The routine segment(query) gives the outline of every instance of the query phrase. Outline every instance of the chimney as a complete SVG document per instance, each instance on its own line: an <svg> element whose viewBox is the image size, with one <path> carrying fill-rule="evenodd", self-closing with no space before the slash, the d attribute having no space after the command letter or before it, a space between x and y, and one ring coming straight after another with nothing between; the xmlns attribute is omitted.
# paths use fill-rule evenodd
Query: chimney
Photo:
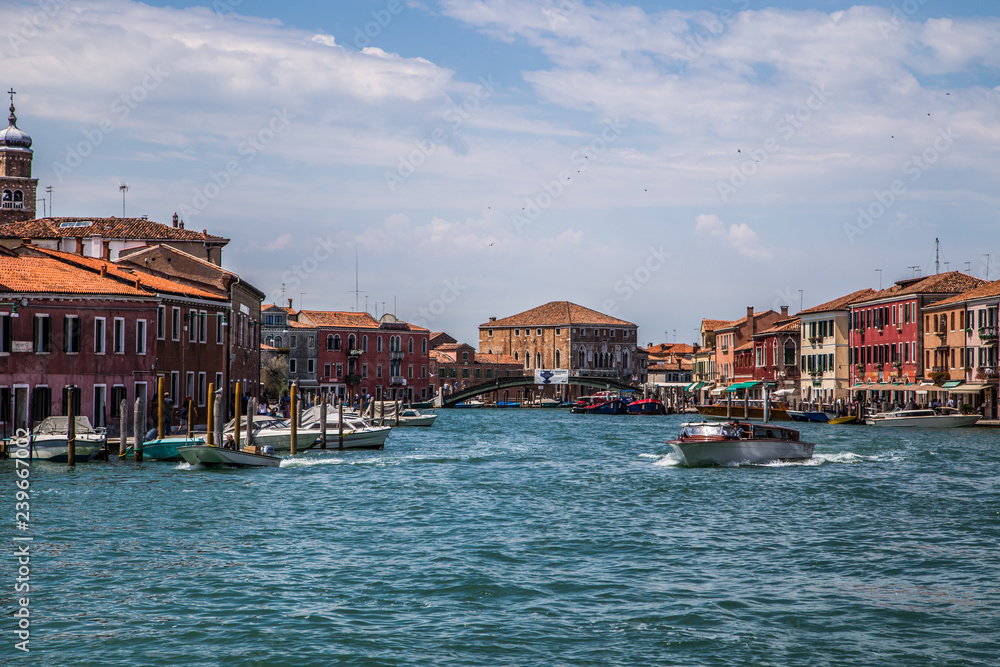
<svg viewBox="0 0 1000 667"><path fill-rule="evenodd" d="M782 318L786 318L788 315L788 307L789 306L785 305L781 307L781 314Z"/></svg>
<svg viewBox="0 0 1000 667"><path fill-rule="evenodd" d="M491 316L489 319L490 322L495 322L497 318L495 316Z"/></svg>
<svg viewBox="0 0 1000 667"><path fill-rule="evenodd" d="M173 215L172 221L173 223L173 227L176 228L178 227L178 220L179 218L177 213L175 212Z"/></svg>
<svg viewBox="0 0 1000 667"><path fill-rule="evenodd" d="M179 228L183 230L185 226L183 220L181 220L179 224Z"/></svg>
<svg viewBox="0 0 1000 667"><path fill-rule="evenodd" d="M76 251L79 256L84 256L83 237L79 236L76 239L77 246L76 247Z"/></svg>
<svg viewBox="0 0 1000 667"><path fill-rule="evenodd" d="M110 261L110 241L106 240L103 243L102 258L106 261Z"/></svg>
<svg viewBox="0 0 1000 667"><path fill-rule="evenodd" d="M747 326L746 330L748 333L748 338L753 336L756 332L755 322L754 317L754 307L751 305L747 307Z"/></svg>
<svg viewBox="0 0 1000 667"><path fill-rule="evenodd" d="M107 275L107 265L102 264L100 271L100 277L106 277Z"/></svg>
<svg viewBox="0 0 1000 667"><path fill-rule="evenodd" d="M293 300L292 298L288 298L288 308L291 309L293 308Z"/></svg>

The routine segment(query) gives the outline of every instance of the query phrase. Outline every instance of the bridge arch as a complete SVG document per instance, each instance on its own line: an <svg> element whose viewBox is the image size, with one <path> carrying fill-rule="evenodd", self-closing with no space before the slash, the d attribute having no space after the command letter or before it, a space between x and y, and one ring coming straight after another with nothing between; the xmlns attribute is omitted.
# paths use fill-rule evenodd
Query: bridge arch
<svg viewBox="0 0 1000 667"><path fill-rule="evenodd" d="M533 376L513 376L500 378L471 386L455 392L441 398L441 407L453 407L458 403L472 398L481 394L521 387L532 387L536 385ZM624 390L635 390L637 386L625 382L617 378L589 376L572 376L568 379L570 385L591 387L599 389Z"/></svg>

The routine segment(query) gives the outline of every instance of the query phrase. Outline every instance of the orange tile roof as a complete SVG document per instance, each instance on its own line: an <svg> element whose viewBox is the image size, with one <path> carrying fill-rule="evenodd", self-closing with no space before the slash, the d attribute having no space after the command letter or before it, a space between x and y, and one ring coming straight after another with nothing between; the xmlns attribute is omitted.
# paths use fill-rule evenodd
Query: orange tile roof
<svg viewBox="0 0 1000 667"><path fill-rule="evenodd" d="M571 325L605 325L635 327L635 324L606 315L594 310L566 301L553 301L538 307L505 318L494 320L480 325L480 328L510 327L519 326L525 327Z"/></svg>
<svg viewBox="0 0 1000 667"><path fill-rule="evenodd" d="M852 305L882 300L895 297L922 294L932 294L937 293L944 294L965 292L983 285L987 281L956 271L897 282L896 284Z"/></svg>
<svg viewBox="0 0 1000 667"><path fill-rule="evenodd" d="M475 359L475 364L490 365L513 365L522 366L524 363L516 359L512 355L500 354L477 353Z"/></svg>
<svg viewBox="0 0 1000 667"><path fill-rule="evenodd" d="M756 337L765 334L786 333L797 332L801 332L801 321L798 317L791 320L777 322L774 326L761 332L757 332Z"/></svg>
<svg viewBox="0 0 1000 667"><path fill-rule="evenodd" d="M707 331L715 331L716 329L728 327L728 326L733 324L733 321L712 319L702 319L702 330Z"/></svg>
<svg viewBox="0 0 1000 667"><path fill-rule="evenodd" d="M652 364L647 367L647 371L661 371L672 370L685 371L692 370L693 366L693 361L682 359L678 359L674 362L665 362Z"/></svg>
<svg viewBox="0 0 1000 667"><path fill-rule="evenodd" d="M862 301L876 294L876 290L870 288L866 288L816 306L800 311L797 315L838 311L845 311L853 303Z"/></svg>
<svg viewBox="0 0 1000 667"><path fill-rule="evenodd" d="M127 269L106 260L53 250L33 245L25 247L25 252L35 252L49 257L62 263L70 265L92 272L99 273L104 269L108 278L133 284L138 280L141 286L152 292L170 294L195 298L227 301L226 295L188 286L184 284L140 271Z"/></svg>
<svg viewBox="0 0 1000 667"><path fill-rule="evenodd" d="M113 277L104 276L48 257L13 257L0 256L0 288L7 292L78 295L105 295L134 296L148 298L153 296L149 292L135 287L134 283L125 283Z"/></svg>
<svg viewBox="0 0 1000 667"><path fill-rule="evenodd" d="M379 329L379 322L366 312L301 310L299 315L305 317L317 326L321 326L341 328L362 328Z"/></svg>
<svg viewBox="0 0 1000 667"><path fill-rule="evenodd" d="M0 224L0 238L33 239L52 239L82 237L99 237L107 239L161 240L180 240L222 242L228 243L229 239L192 230L177 228L164 224L138 218L93 218L62 217L38 219Z"/></svg>
<svg viewBox="0 0 1000 667"><path fill-rule="evenodd" d="M1000 280L986 283L975 288L927 306L927 308L936 308L940 306L948 306L960 304L975 299L995 297L1000 296Z"/></svg>
<svg viewBox="0 0 1000 667"><path fill-rule="evenodd" d="M715 331L719 331L738 328L741 325L745 324L747 320L747 316L745 314L743 317L737 320L728 322L725 326L718 327ZM778 314L771 309L761 312L754 312L754 321L758 320L765 316Z"/></svg>

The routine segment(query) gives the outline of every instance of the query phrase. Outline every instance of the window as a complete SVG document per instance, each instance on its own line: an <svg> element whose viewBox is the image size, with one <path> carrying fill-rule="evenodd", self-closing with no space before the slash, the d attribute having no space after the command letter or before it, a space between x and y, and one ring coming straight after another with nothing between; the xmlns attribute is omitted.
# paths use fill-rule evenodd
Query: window
<svg viewBox="0 0 1000 667"><path fill-rule="evenodd" d="M348 335L348 340L347 344L348 350L352 350L357 349L356 340L354 334Z"/></svg>
<svg viewBox="0 0 1000 667"><path fill-rule="evenodd" d="M289 372L292 373L296 373L297 371L297 360L294 358L289 358Z"/></svg>
<svg viewBox="0 0 1000 667"><path fill-rule="evenodd" d="M182 405L177 407L186 407L188 397L194 399L196 395L195 372L189 370L186 374L185 393Z"/></svg>
<svg viewBox="0 0 1000 667"><path fill-rule="evenodd" d="M215 376L215 391L219 391L223 389L223 373L217 372Z"/></svg>
<svg viewBox="0 0 1000 667"><path fill-rule="evenodd" d="M198 342L197 329L197 311L194 309L189 309L187 315L187 323L189 335L189 342Z"/></svg>
<svg viewBox="0 0 1000 667"><path fill-rule="evenodd" d="M307 345L310 349L315 347L315 337L311 335L309 335L307 339Z"/></svg>
<svg viewBox="0 0 1000 667"><path fill-rule="evenodd" d="M198 372L197 406L202 407L206 406L207 396L207 372Z"/></svg>
<svg viewBox="0 0 1000 667"><path fill-rule="evenodd" d="M485 378L488 379L492 379L493 375L493 369L489 368L488 367L485 371Z"/></svg>
<svg viewBox="0 0 1000 667"><path fill-rule="evenodd" d="M542 336L542 330L541 328L537 328L536 331L536 335L540 337Z"/></svg>
<svg viewBox="0 0 1000 667"><path fill-rule="evenodd" d="M469 369L467 368L463 368L462 371L462 378L467 379L469 376Z"/></svg>
<svg viewBox="0 0 1000 667"><path fill-rule="evenodd" d="M414 351L414 341L412 335L408 340L408 353L412 354Z"/></svg>
<svg viewBox="0 0 1000 667"><path fill-rule="evenodd" d="M224 312L220 313L216 313L217 316L213 318L216 324L216 344L220 346L223 342L223 331L226 324L226 316Z"/></svg>
<svg viewBox="0 0 1000 667"><path fill-rule="evenodd" d="M428 340L427 338L423 338L421 344L422 354L427 354L428 350Z"/></svg>
<svg viewBox="0 0 1000 667"><path fill-rule="evenodd" d="M560 328L556 328L555 331L555 335L561 335L561 330Z"/></svg>
<svg viewBox="0 0 1000 667"><path fill-rule="evenodd" d="M180 341L181 323L181 309L178 307L172 307L172 340L176 341Z"/></svg>
<svg viewBox="0 0 1000 667"><path fill-rule="evenodd" d="M47 354L51 352L51 323L49 315L36 315L34 322L34 346L36 354Z"/></svg>
<svg viewBox="0 0 1000 667"><path fill-rule="evenodd" d="M144 355L147 351L146 330L147 320L137 320L136 325L137 325L136 332L136 350L137 354Z"/></svg>
<svg viewBox="0 0 1000 667"><path fill-rule="evenodd" d="M493 331L492 329L488 329L487 332L488 337L493 337Z"/></svg>
<svg viewBox="0 0 1000 667"><path fill-rule="evenodd" d="M313 359L308 359L307 362L307 373L310 374L314 374L315 372L315 360Z"/></svg>
<svg viewBox="0 0 1000 667"><path fill-rule="evenodd" d="M156 334L158 340L164 340L165 336L166 320L165 306L160 305L157 307Z"/></svg>
<svg viewBox="0 0 1000 667"><path fill-rule="evenodd" d="M538 368L542 368L542 357L540 353L541 352L536 352L535 359L535 367Z"/></svg>
<svg viewBox="0 0 1000 667"><path fill-rule="evenodd" d="M555 367L560 369L561 365L561 355L559 350L555 350Z"/></svg>
<svg viewBox="0 0 1000 667"><path fill-rule="evenodd" d="M180 389L180 371L171 371L170 376L169 395L174 402L175 406L179 407L180 395L179 397Z"/></svg>
<svg viewBox="0 0 1000 667"><path fill-rule="evenodd" d="M95 320L94 347L95 354L101 355L106 354L106 319L102 317L97 317Z"/></svg>
<svg viewBox="0 0 1000 667"><path fill-rule="evenodd" d="M331 364L324 364L323 377L330 377L331 373Z"/></svg>
<svg viewBox="0 0 1000 667"><path fill-rule="evenodd" d="M616 330L612 329L611 331L610 329L610 336L611 338L615 338L616 334Z"/></svg>
<svg viewBox="0 0 1000 667"><path fill-rule="evenodd" d="M10 314L5 313L0 315L0 354L9 354L12 349L12 341L11 318ZM3 406L0 406L0 414L2 414Z"/></svg>
<svg viewBox="0 0 1000 667"><path fill-rule="evenodd" d="M199 327L198 336L199 343L207 343L207 334L208 316L207 311L199 311L198 323Z"/></svg>
<svg viewBox="0 0 1000 667"><path fill-rule="evenodd" d="M43 385L39 385L34 388L31 399L31 412L33 421L36 422L40 421L51 415L51 389Z"/></svg>
<svg viewBox="0 0 1000 667"><path fill-rule="evenodd" d="M297 335L291 335L290 338L289 347L294 349L297 345Z"/></svg>
<svg viewBox="0 0 1000 667"><path fill-rule="evenodd" d="M411 364L409 365L408 366L408 378L411 379L414 377L413 372L413 365Z"/></svg>
<svg viewBox="0 0 1000 667"><path fill-rule="evenodd" d="M422 364L421 369L421 378L426 380L427 376L427 366ZM479 370L477 369L476 374L477 379L479 376Z"/></svg>
<svg viewBox="0 0 1000 667"><path fill-rule="evenodd" d="M379 379L383 378L382 377L382 366L383 365L379 364L376 367L376 377ZM379 341L381 341L381 338L379 338Z"/></svg>
<svg viewBox="0 0 1000 667"><path fill-rule="evenodd" d="M110 397L109 413L111 418L116 421L120 420L122 415L121 408L121 404L122 400L126 400L126 417L132 417L127 401L127 392L125 387L121 385L114 385L111 390Z"/></svg>
<svg viewBox="0 0 1000 667"><path fill-rule="evenodd" d="M114 325L113 338L113 353L118 354L124 354L125 350L125 322L124 318L114 318L113 327Z"/></svg>
<svg viewBox="0 0 1000 667"><path fill-rule="evenodd" d="M337 364L336 367L336 377L339 378L343 377L343 365L341 364Z"/></svg>
<svg viewBox="0 0 1000 667"><path fill-rule="evenodd" d="M376 348L377 352L382 352L383 350L383 344L382 337L378 336L376 340Z"/></svg>
<svg viewBox="0 0 1000 667"><path fill-rule="evenodd" d="M363 378L367 378L368 376L368 365L366 364L362 364L362 368L361 377Z"/></svg>
<svg viewBox="0 0 1000 667"><path fill-rule="evenodd" d="M341 339L339 335L335 335L333 338L333 351L337 351L341 350Z"/></svg>

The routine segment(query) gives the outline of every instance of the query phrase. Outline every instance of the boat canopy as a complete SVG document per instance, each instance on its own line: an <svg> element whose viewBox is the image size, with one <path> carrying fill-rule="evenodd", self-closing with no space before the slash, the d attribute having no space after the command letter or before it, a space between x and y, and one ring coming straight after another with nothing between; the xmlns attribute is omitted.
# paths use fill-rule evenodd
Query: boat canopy
<svg viewBox="0 0 1000 667"><path fill-rule="evenodd" d="M68 416L49 416L44 419L34 427L33 433L40 435L45 434L68 434L68 428L69 420ZM77 434L90 433L96 432L87 416L78 416L75 417L75 430Z"/></svg>

